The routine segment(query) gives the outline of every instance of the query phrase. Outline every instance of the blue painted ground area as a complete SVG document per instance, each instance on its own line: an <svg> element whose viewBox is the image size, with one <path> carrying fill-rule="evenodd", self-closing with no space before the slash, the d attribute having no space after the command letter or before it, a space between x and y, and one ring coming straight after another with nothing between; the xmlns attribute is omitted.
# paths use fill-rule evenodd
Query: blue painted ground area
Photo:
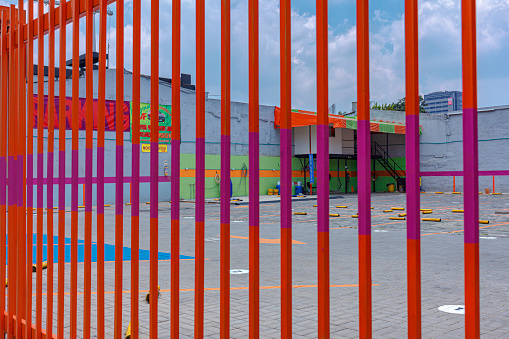
<svg viewBox="0 0 509 339"><path fill-rule="evenodd" d="M105 262L111 261L115 261L115 245L104 244ZM71 263L71 238L65 237L65 263ZM84 263L84 251L85 247L84 240L78 238L78 263ZM53 236L54 250L54 263L58 263L58 236ZM131 261L131 247L123 247L123 261ZM139 249L139 260L150 260L150 251ZM43 261L47 261L47 241L48 239L46 233L43 236ZM36 232L33 235L33 263L36 263L36 252L37 248L36 243L37 243ZM97 262L97 243L93 242L92 245L92 262ZM171 259L171 254L164 252L158 252L158 260L167 260ZM190 256L180 255L180 259L194 259L194 257Z"/></svg>

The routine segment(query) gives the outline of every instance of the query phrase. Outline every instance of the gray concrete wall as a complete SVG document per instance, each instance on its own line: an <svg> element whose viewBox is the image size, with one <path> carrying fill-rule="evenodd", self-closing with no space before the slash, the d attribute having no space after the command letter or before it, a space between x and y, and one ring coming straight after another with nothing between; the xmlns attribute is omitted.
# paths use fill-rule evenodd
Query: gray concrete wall
<svg viewBox="0 0 509 339"><path fill-rule="evenodd" d="M249 128L248 109L248 103L231 102L231 156L243 156L248 155ZM181 153L195 154L195 91L181 88ZM265 156L279 156L279 130L274 129L274 106L260 106L260 155ZM206 103L206 154L220 154L220 130L221 104L220 100L207 98ZM115 132L106 132L105 139L105 177L115 177L115 155L116 149ZM131 176L132 170L131 164L132 152L129 132L124 132L124 176ZM106 71L106 100L115 100L116 70L112 69ZM79 131L79 177L85 177L85 131ZM72 131L66 131L66 178L71 176L71 163ZM159 83L160 104L171 105L171 86L166 83ZM124 72L124 101L132 101L132 73ZM141 77L141 102L150 103L150 79L146 77ZM171 166L170 144L167 153L159 153L159 175L164 175L164 165L168 164L168 173ZM171 183L160 183L159 194L161 200L170 200ZM149 176L149 166L142 165L149 163L149 153L141 153L141 176ZM105 204L114 203L115 195L113 184L107 184L105 192ZM59 131L55 129L55 162L54 177L58 177L58 143ZM142 188L140 194L140 201L149 201L149 183L142 183ZM47 131L44 131L44 177L47 177ZM79 93L81 98L86 97L85 79L84 75L79 82ZM98 94L98 71L93 71L95 99ZM72 80L66 80L66 95L70 97L72 93ZM129 184L124 184L124 202L129 202ZM66 205L70 206L70 184L66 189ZM34 156L34 177L37 177L37 156ZM97 153L94 151L94 177L96 176ZM37 130L34 130L34 150L37 150ZM94 150L97 146L97 132L94 132ZM58 79L55 85L55 95L58 95ZM81 206L82 188L80 184L79 197ZM45 94L48 94L48 83L45 82ZM34 83L34 93L37 93L37 83ZM57 200L57 190L55 186L54 193ZM95 203L95 184L94 186L94 205Z"/></svg>

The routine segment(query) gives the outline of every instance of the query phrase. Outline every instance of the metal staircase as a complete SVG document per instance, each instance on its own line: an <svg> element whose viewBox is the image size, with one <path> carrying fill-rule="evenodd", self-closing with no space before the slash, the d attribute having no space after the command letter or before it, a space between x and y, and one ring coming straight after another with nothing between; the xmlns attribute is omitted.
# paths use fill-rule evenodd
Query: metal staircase
<svg viewBox="0 0 509 339"><path fill-rule="evenodd" d="M380 145L375 142L372 142L371 153L373 159L377 160L388 173L396 180L396 184L397 188L402 187L406 192L406 185L405 172L388 154Z"/></svg>

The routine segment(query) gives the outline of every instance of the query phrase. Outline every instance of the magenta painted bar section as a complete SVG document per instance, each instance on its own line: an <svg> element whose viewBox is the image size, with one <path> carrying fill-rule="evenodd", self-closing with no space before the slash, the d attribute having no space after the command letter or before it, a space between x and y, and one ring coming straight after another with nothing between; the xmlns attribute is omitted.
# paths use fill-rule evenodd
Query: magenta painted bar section
<svg viewBox="0 0 509 339"><path fill-rule="evenodd" d="M27 154L27 207L32 209L33 205L33 154ZM5 176L5 167L4 170L4 175L1 177ZM6 185L5 181L3 185Z"/></svg>
<svg viewBox="0 0 509 339"><path fill-rule="evenodd" d="M85 179L85 202L84 204L85 208L85 212L92 212L92 182L93 160L93 149L88 149L87 147L85 156L86 158L85 165L86 169L85 170L86 174Z"/></svg>
<svg viewBox="0 0 509 339"><path fill-rule="evenodd" d="M6 157L0 157L0 205L6 205Z"/></svg>
<svg viewBox="0 0 509 339"><path fill-rule="evenodd" d="M43 208L43 183L39 181L37 183L37 208ZM37 153L37 178L43 178L43 163L44 165L43 157L43 153Z"/></svg>
<svg viewBox="0 0 509 339"><path fill-rule="evenodd" d="M23 161L24 159L22 155L18 155L17 160L17 173L19 173L16 178L17 182L17 205L19 206L23 206L23 175L22 177L23 169Z"/></svg>
<svg viewBox="0 0 509 339"><path fill-rule="evenodd" d="M292 208L291 198L292 181L292 163L291 165L292 157L292 130L290 129L281 128L280 131L281 167L280 189L281 201L281 228L292 228L292 223L291 210Z"/></svg>
<svg viewBox="0 0 509 339"><path fill-rule="evenodd" d="M150 174L151 172L150 181L150 198L151 202L150 211L150 218L158 218L158 158L158 143L154 142L151 142L150 163Z"/></svg>
<svg viewBox="0 0 509 339"><path fill-rule="evenodd" d="M71 190L71 211L78 211L78 168L79 154L78 150L73 149L72 152L72 165Z"/></svg>
<svg viewBox="0 0 509 339"><path fill-rule="evenodd" d="M116 215L123 215L123 174L124 166L123 157L124 145L117 145L116 148L116 185L115 192L116 190L115 201L115 207Z"/></svg>
<svg viewBox="0 0 509 339"><path fill-rule="evenodd" d="M14 156L9 155L8 158L8 165L7 169L9 178L15 178L14 157ZM15 195L15 191L14 189L12 190L8 190L7 199L8 197L8 206L14 206L15 204L15 199L14 201Z"/></svg>
<svg viewBox="0 0 509 339"><path fill-rule="evenodd" d="M259 132L250 132L249 135L249 222L250 226L259 226L259 191L260 193L259 184Z"/></svg>
<svg viewBox="0 0 509 339"><path fill-rule="evenodd" d="M47 204L48 208L53 208L54 202L54 197L53 186L54 180L53 176L54 166L54 152L50 150L47 154L47 162L48 160L47 168L47 172L48 180L50 183L47 189Z"/></svg>
<svg viewBox="0 0 509 339"><path fill-rule="evenodd" d="M58 186L59 184L58 193L58 204L59 210L65 210L65 180L66 182L65 173L65 151L59 151L59 169ZM31 156L30 154L27 160L27 169L31 166L33 171L33 160L31 160ZM31 199L28 195L28 189L30 192L34 181L31 177L32 184L27 188L27 196L31 204ZM28 172L28 176L31 176L32 171L30 169ZM31 183L27 181L27 185Z"/></svg>
<svg viewBox="0 0 509 339"><path fill-rule="evenodd" d="M171 198L171 220L179 220L180 210L180 140L174 138L171 142Z"/></svg>
<svg viewBox="0 0 509 339"><path fill-rule="evenodd" d="M477 109L469 108L463 108L463 135L469 137L465 137L463 143L463 156L464 178L464 216L465 230L464 235L465 239L465 243L476 244L479 242L479 215L478 174L478 134Z"/></svg>
<svg viewBox="0 0 509 339"><path fill-rule="evenodd" d="M318 206L317 210L318 214L317 219L317 230L320 232L329 232L329 125L317 125L317 202Z"/></svg>
<svg viewBox="0 0 509 339"><path fill-rule="evenodd" d="M97 214L104 214L104 158L104 147L97 146L97 176L96 180L97 184ZM92 178L93 183L95 178Z"/></svg>
<svg viewBox="0 0 509 339"><path fill-rule="evenodd" d="M357 152L358 156L357 160L358 194L358 233L361 235L371 235L371 149L370 126L370 121L366 120L357 120Z"/></svg>
<svg viewBox="0 0 509 339"><path fill-rule="evenodd" d="M221 203L220 212L220 223L225 224L230 224L230 135L221 135L221 163L220 200L221 198L220 205Z"/></svg>
<svg viewBox="0 0 509 339"><path fill-rule="evenodd" d="M103 183L108 184L114 184L117 182L116 177L107 177L101 176ZM170 176L156 176L156 182L170 182ZM140 176L140 183L149 183L151 176ZM131 177L122 177L124 183L131 183L134 179ZM72 184L72 177L70 178L64 178L64 184ZM85 184L85 177L78 177L78 184ZM99 183L99 176L97 177L92 177L92 183ZM38 179L34 177L33 181L33 185L38 185ZM46 185L48 182L48 178L43 178L43 185ZM53 181L54 184L60 182L58 178L54 178ZM99 153L99 147L98 150ZM8 182L7 185L8 187Z"/></svg>
<svg viewBox="0 0 509 339"><path fill-rule="evenodd" d="M407 214L407 239L420 240L420 235L420 167L419 132L419 115L406 115L406 122L406 182Z"/></svg>
<svg viewBox="0 0 509 339"><path fill-rule="evenodd" d="M204 222L205 208L204 200L205 198L205 138L196 138L196 178L195 193L196 209L195 222Z"/></svg>
<svg viewBox="0 0 509 339"><path fill-rule="evenodd" d="M136 217L139 216L139 196L140 190L139 186L140 180L140 144L132 144L132 177L131 200L131 215Z"/></svg>

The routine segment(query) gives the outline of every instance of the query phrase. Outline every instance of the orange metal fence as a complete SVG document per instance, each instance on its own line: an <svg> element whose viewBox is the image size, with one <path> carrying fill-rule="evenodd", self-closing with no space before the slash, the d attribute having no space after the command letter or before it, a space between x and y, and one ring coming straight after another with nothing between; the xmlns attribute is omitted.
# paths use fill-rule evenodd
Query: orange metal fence
<svg viewBox="0 0 509 339"><path fill-rule="evenodd" d="M85 163L79 164L79 17L86 17L86 52L93 50L93 11L99 11L98 121L105 121L107 5L113 0L64 0L57 8L54 0L50 0L47 13L40 4L34 13L34 0L2 8L0 34L0 282L6 278L7 289L0 289L0 330L9 337L91 337L92 275L95 274L97 285L97 337L105 337L105 217L104 216L105 125L98 124L96 146L93 141L93 114L87 114ZM463 42L464 189L465 191L465 256L466 337L480 337L475 0L462 0L462 42ZM420 218L417 0L405 0L408 337L421 337ZM359 337L369 338L372 332L371 211L370 209L369 17L368 0L357 0L358 176L359 177ZM318 139L318 338L330 338L329 219L328 218L328 13L326 0L316 0ZM131 298L129 311L131 337L138 338L139 326L139 195L140 195L140 118L133 115L130 294L123 293L123 206L124 154L122 114L116 114L116 204L115 205L114 333L116 338L124 336L122 298ZM281 127L281 337L292 337L292 202L291 202L291 1L280 0ZM249 0L249 337L258 338L260 328L260 277L259 216L259 58L258 0ZM221 0L221 209L220 325L221 338L230 337L230 204L229 205L230 135L230 0ZM196 337L204 337L205 0L196 0L196 205L194 328ZM66 97L65 50L72 49L71 225L65 224L66 122L64 113L55 121L55 52L58 51L60 73L58 97ZM180 91L172 91L173 122L171 156L171 255L178 256L180 251ZM150 295L158 295L158 133L151 133L150 167ZM124 88L124 0L116 0L116 112L123 112ZM159 106L159 0L151 0L151 107ZM133 0L133 56L132 108L138 112L140 105L141 0ZM181 20L180 0L172 0L172 87L180 88ZM171 338L179 338L179 260L171 260ZM58 264L53 263L53 175L55 163L54 146L55 126L58 126ZM78 229L84 228L84 299L78 300ZM38 83L36 93L44 93L45 64L48 64L48 110L42 105L34 112L34 81ZM158 332L158 298L150 299L150 338L166 335ZM84 223L78 219L79 168L85 168ZM93 112L94 80L91 72L86 74L86 112ZM47 134L47 207L44 206L44 134ZM65 246L71 246L70 279L66 280ZM98 263L92 271L92 239L95 231ZM43 291L42 261L47 248L47 283ZM97 214L92 214L93 180L96 182ZM72 46L66 46L66 26L72 24ZM36 234L36 266L31 265L34 229ZM34 114L37 113L37 149L34 155ZM93 69L92 53L86 53L86 69ZM71 227L71 244L65 244L65 228ZM37 39L37 78L34 77L34 52ZM158 119L151 119L151 131L158 131ZM42 121L46 113L50 119L46 133ZM37 164L37 185L34 185L34 156ZM96 177L93 177L94 151L97 159ZM53 296L56 296L56 318L53 319ZM58 110L65 111L65 100L60 100ZM32 297L35 267L35 306ZM64 295L70 295L70 305L66 305ZM69 335L63 325L69 320ZM53 274L57 273L58 281L53 285ZM93 218L96 218L96 229L93 230Z"/></svg>

